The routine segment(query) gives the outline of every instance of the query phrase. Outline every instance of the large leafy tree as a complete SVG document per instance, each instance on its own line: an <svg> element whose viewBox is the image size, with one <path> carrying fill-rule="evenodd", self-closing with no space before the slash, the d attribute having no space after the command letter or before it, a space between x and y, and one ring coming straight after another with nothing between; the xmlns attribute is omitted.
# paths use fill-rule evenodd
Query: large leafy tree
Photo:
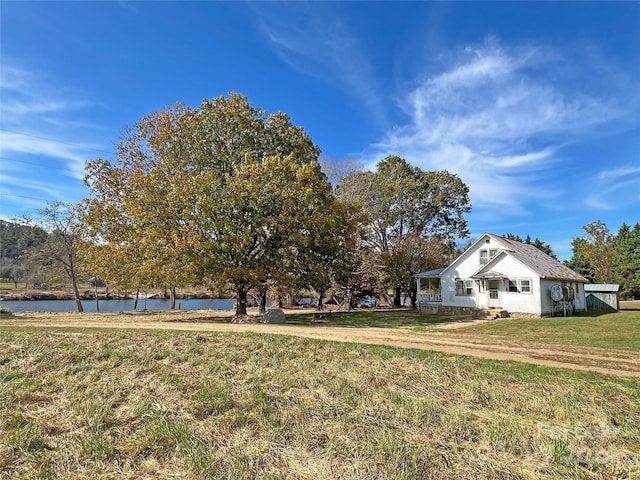
<svg viewBox="0 0 640 480"><path fill-rule="evenodd" d="M565 264L594 283L616 283L620 285L620 295L634 297L640 296L640 222L631 227L624 222L615 235L611 233L608 227L601 221L595 221L583 227L585 235L572 239L573 257Z"/></svg>
<svg viewBox="0 0 640 480"><path fill-rule="evenodd" d="M612 269L617 282L621 283L620 294L626 297L632 297L636 298L640 296L640 223L636 223L632 228L624 222L616 235L613 243L615 252L615 256Z"/></svg>
<svg viewBox="0 0 640 480"><path fill-rule="evenodd" d="M581 274L591 281L597 283L611 283L615 282L614 272L613 268L615 261L614 236L610 232L607 226L602 221L595 221L583 227L585 234L581 237L575 237L572 241L572 245L573 255L571 260L565 263L572 269Z"/></svg>
<svg viewBox="0 0 640 480"><path fill-rule="evenodd" d="M320 215L316 215L312 221L298 233L299 239L298 254L296 260L296 270L299 274L297 280L297 285L302 288L314 290L318 295L317 309L322 311L324 294L331 288L344 288L348 283L350 274L356 265L355 258L356 244L361 227L361 218L360 213L354 206L338 200L326 191L316 198L321 199L319 206L322 210Z"/></svg>
<svg viewBox="0 0 640 480"><path fill-rule="evenodd" d="M203 278L211 276L210 281L235 285L237 298L237 313L245 313L247 291L253 287L263 288L268 284L283 282L292 272L298 283L304 278L311 286L322 277L319 269L326 268L342 256L341 246L349 242L350 234L343 229L348 218L346 212L331 194L331 187L316 162L299 163L293 155L285 157L276 156L259 159L247 158L226 180L227 188L220 189L217 201L202 204L203 211L201 228L206 232L194 253L202 270Z"/></svg>
<svg viewBox="0 0 640 480"><path fill-rule="evenodd" d="M463 216L471 210L468 195L468 188L457 176L446 171L425 171L410 165L401 157L389 156L378 163L377 172L353 172L346 176L337 188L340 196L359 205L367 215L368 231L362 245L372 251L377 257L383 282L394 290L394 305L400 306L402 292L411 294L412 275L434 264L429 251L435 242L443 246L456 238L463 238L468 235L467 222Z"/></svg>
<svg viewBox="0 0 640 480"><path fill-rule="evenodd" d="M218 287L222 283L233 285L238 296L237 313L246 313L246 293L249 288L278 277L275 272L294 264L288 256L296 252L291 239L297 239L295 232L306 231L304 222L313 222L323 211L320 198L327 199L331 188L316 161L320 152L302 128L294 126L285 113L270 114L251 105L243 95L234 94L205 101L196 109L177 105L146 117L127 132L120 142L116 161L97 160L89 163L86 181L93 195L87 200L87 226L94 245L93 263L103 254L102 264L110 263L108 275L115 276L115 265L130 263L119 272L136 272L137 281L156 284L165 277L177 285L188 280Z"/></svg>
<svg viewBox="0 0 640 480"><path fill-rule="evenodd" d="M183 216L189 212L189 192L185 188L189 181L188 176L157 158L140 146L137 131L122 139L118 149L119 163L115 164L104 160L96 160L88 163L85 183L91 188L92 196L85 200L84 216L85 232L89 240L81 253L92 273L106 279L111 286L125 291L130 289L139 290L155 286L167 288L171 293L172 307L175 307L175 288L189 283L192 274L187 261L187 251L192 234ZM175 109L158 115L154 120L165 122L178 113Z"/></svg>

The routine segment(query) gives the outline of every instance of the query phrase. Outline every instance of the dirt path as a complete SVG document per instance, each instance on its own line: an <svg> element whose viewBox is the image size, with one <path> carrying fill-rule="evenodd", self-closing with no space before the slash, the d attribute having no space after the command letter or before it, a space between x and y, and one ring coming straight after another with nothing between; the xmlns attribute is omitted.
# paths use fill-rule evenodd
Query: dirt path
<svg viewBox="0 0 640 480"><path fill-rule="evenodd" d="M137 318L133 321L117 317L112 321L106 321L66 316L58 319L39 318L35 317L15 318L9 321L0 321L0 328L4 325L49 328L85 328L220 332L247 332L285 335L335 341L394 346L404 348L413 348L497 360L529 363L549 367L566 368L629 377L640 377L640 356L635 352L608 352L603 350L574 348L570 350L547 346L539 347L528 345L505 345L451 338L442 331L416 332L403 329L394 330L379 328L358 328L334 326L305 326L250 324L238 325L234 324L203 322L196 317L186 321L148 320Z"/></svg>

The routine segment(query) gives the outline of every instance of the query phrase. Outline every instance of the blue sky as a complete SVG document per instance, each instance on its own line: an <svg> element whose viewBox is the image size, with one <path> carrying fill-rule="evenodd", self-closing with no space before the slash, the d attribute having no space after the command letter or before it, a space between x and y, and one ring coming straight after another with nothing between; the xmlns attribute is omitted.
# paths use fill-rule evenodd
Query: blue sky
<svg viewBox="0 0 640 480"><path fill-rule="evenodd" d="M473 238L484 233L531 235L549 243L562 260L571 257L570 240L583 234L581 227L595 220L603 220L614 234L622 223L640 222L640 2L584 2L407 2L248 3L197 2L0 2L0 217L7 219L23 214L33 214L49 200L77 201L88 194L82 184L84 161L99 157L111 159L122 130L142 117L179 101L195 107L204 99L239 91L260 108L288 113L295 124L303 126L330 161L372 168L389 153L398 155L426 170L446 170L458 174L469 187L473 210L468 219Z"/></svg>

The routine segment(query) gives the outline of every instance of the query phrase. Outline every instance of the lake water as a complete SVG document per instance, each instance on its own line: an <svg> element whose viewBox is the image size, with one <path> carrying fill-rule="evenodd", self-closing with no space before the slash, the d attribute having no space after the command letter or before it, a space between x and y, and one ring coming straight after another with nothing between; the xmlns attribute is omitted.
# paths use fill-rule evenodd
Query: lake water
<svg viewBox="0 0 640 480"><path fill-rule="evenodd" d="M0 306L5 307L14 312L34 311L45 312L77 312L77 307L74 300L27 300L23 301L0 301ZM176 309L189 310L234 310L236 299L188 299L176 300ZM101 300L99 304L100 312L117 312L133 310L135 299L111 300ZM138 310L168 310L172 307L169 299L138 299ZM83 300L82 302L85 312L96 312L96 300Z"/></svg>

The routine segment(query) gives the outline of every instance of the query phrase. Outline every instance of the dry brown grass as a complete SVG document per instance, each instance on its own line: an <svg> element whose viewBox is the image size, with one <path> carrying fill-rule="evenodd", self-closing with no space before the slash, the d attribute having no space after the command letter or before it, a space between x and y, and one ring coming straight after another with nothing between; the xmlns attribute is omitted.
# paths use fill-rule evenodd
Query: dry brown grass
<svg viewBox="0 0 640 480"><path fill-rule="evenodd" d="M640 475L640 383L635 379L625 379L386 347L345 344L279 336L252 334L12 331L0 331L0 477L5 478L371 479L468 478L634 478Z"/></svg>

